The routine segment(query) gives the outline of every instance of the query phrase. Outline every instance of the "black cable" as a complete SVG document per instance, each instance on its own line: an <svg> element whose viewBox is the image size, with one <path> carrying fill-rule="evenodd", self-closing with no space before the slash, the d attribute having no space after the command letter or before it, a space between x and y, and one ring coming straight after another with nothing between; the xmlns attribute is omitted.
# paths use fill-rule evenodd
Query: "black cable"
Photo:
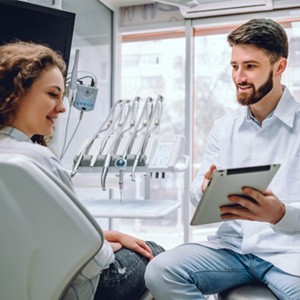
<svg viewBox="0 0 300 300"><path fill-rule="evenodd" d="M88 75L84 76L77 78L77 82L81 83L82 84L83 84L82 79L89 78L91 79L91 85L92 87L95 86L96 79L92 76L91 75ZM66 80L66 82L69 82L71 78L72 77L68 77Z"/></svg>

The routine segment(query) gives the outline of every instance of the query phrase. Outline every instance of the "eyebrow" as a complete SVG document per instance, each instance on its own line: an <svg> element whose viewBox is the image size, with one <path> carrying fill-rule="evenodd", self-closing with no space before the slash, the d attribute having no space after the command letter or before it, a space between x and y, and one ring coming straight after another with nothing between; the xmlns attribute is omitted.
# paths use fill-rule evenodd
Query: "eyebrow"
<svg viewBox="0 0 300 300"><path fill-rule="evenodd" d="M62 90L59 86L55 85L49 85L49 88L55 88L56 89L60 92L62 92Z"/></svg>
<svg viewBox="0 0 300 300"><path fill-rule="evenodd" d="M250 61L243 61L242 64L248 64L250 63L255 64L253 63L257 64L261 64L257 61L253 60L248 60ZM230 64L237 64L237 62L235 61L231 61Z"/></svg>

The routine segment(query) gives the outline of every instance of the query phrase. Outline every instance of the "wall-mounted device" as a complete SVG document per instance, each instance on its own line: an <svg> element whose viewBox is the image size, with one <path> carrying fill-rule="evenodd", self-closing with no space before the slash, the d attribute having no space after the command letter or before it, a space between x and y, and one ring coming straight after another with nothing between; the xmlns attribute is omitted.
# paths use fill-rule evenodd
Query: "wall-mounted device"
<svg viewBox="0 0 300 300"><path fill-rule="evenodd" d="M84 111L90 111L94 109L97 96L98 90L96 87L83 85L84 84L77 84L77 89L75 99L73 106L79 110Z"/></svg>
<svg viewBox="0 0 300 300"><path fill-rule="evenodd" d="M79 110L83 112L90 111L94 109L98 91L96 87L96 80L95 76L90 76L92 75L85 76L78 78L78 69L79 53L79 49L76 49L74 63L70 80L68 84L69 94L69 103ZM86 78L91 79L91 85L85 85L82 80Z"/></svg>

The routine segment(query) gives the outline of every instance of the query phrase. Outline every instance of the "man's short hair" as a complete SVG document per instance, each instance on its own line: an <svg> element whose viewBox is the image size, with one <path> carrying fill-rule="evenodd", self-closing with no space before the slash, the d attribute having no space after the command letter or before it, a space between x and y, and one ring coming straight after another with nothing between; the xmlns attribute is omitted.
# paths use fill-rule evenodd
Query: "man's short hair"
<svg viewBox="0 0 300 300"><path fill-rule="evenodd" d="M239 45L253 45L260 49L264 50L267 55L269 56L271 63L275 63L281 57L288 58L288 40L287 35L285 31L281 25L274 21L270 19L252 19L239 27L233 31L227 36L227 40L230 46Z"/></svg>

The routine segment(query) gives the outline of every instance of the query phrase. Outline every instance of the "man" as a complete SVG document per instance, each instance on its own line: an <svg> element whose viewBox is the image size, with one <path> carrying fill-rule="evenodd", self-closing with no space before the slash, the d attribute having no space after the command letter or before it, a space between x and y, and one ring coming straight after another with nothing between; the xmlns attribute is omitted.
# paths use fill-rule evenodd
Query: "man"
<svg viewBox="0 0 300 300"><path fill-rule="evenodd" d="M177 299L205 299L204 295L215 294L237 285L257 281L265 283L279 299L300 299L300 108L286 87L281 84L281 77L287 66L288 42L284 29L274 21L266 19L253 19L238 28L228 35L228 41L232 49L231 63L232 69L232 78L237 88L237 99L241 106L239 110L216 121L209 137L201 168L192 186L191 199L194 204L198 203L214 169L218 169L280 163L281 167L271 184L268 191L259 192L246 186L242 191L255 201L250 201L242 197L230 196L228 200L241 206L224 207L219 210L223 220L215 235L208 237L208 241L200 244L185 244L166 252L153 260L148 266L145 277L147 286L156 300Z"/></svg>

